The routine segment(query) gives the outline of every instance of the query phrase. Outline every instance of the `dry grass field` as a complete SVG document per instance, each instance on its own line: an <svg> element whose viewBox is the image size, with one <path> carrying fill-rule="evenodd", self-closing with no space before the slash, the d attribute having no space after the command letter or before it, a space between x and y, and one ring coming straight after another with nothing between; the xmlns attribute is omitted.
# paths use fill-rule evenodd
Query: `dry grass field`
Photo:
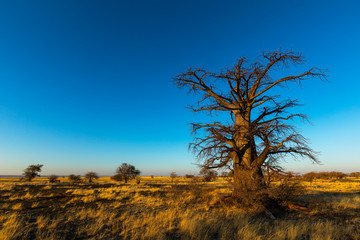
<svg viewBox="0 0 360 240"><path fill-rule="evenodd" d="M115 182L108 178L101 178L90 184L84 181L76 184L71 183L65 178L60 178L61 183L50 183L44 178L38 178L30 182L21 182L17 179L0 179L0 240L13 239L320 239L360 239L360 179L350 178L334 180L299 181L306 188L290 203L284 202L284 211L274 220L269 219L261 212L246 213L239 206L220 204L219 199L230 194L231 190L229 183L222 178L212 182L204 182L179 177L173 182L167 177L142 177L139 185L134 181L127 184Z"/></svg>

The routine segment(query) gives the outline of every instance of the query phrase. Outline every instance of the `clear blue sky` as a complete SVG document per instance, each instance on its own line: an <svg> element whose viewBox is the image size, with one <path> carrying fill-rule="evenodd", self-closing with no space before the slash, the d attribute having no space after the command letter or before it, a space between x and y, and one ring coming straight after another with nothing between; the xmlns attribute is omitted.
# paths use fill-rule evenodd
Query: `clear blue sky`
<svg viewBox="0 0 360 240"><path fill-rule="evenodd" d="M194 99L173 85L172 78L192 65L202 66L215 71L231 64L239 57L244 56L254 59L262 50L291 49L302 52L308 58L308 65L328 69L330 83L312 80L299 89L289 89L285 94L298 98L306 105L297 109L311 116L313 125L302 125L303 135L311 139L313 148L321 153L319 157L324 165L314 166L308 161L289 161L283 165L289 170L298 171L321 170L360 171L360 99L359 94L360 18L358 1L223 1L88 1L22 1L10 0L0 2L0 174L20 174L29 164L44 163L43 174L82 174L88 171L96 171L100 174L113 174L117 166L124 162L135 165L145 175L168 175L172 170L180 174L197 172L192 154L186 149L192 138L187 123L203 118L190 112L185 107Z"/></svg>

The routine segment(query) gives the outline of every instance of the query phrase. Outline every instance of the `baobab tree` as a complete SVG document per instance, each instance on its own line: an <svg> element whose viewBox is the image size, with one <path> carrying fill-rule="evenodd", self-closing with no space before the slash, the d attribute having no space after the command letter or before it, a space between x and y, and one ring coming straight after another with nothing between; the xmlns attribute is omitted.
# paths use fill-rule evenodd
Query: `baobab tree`
<svg viewBox="0 0 360 240"><path fill-rule="evenodd" d="M287 155L306 157L314 162L318 162L315 152L311 149L306 140L290 122L298 118L306 121L308 116L288 111L299 104L296 99L283 99L272 90L277 87L287 87L292 83L300 84L304 80L316 78L325 79L326 77L323 70L314 67L298 74L278 77L285 69L287 73L290 66L304 63L306 59L299 53L278 50L273 52L263 52L256 62L251 63L245 58L241 58L232 66L218 73L208 71L202 68L191 68L175 77L175 82L178 87L187 89L199 99L189 108L195 112L208 112L211 116L213 112L226 114L216 114L220 119L205 123L191 123L195 141L189 145L204 168L218 168L231 165L233 171L234 197L239 197L246 191L256 191L266 188L262 167L267 167L277 172L279 160ZM222 116L229 116L225 121Z"/></svg>

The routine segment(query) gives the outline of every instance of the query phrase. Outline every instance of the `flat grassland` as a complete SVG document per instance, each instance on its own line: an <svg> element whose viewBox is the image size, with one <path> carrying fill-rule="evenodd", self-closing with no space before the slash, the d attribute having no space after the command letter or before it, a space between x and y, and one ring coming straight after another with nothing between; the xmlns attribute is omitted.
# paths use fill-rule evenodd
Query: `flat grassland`
<svg viewBox="0 0 360 240"><path fill-rule="evenodd" d="M350 178L339 180L315 180L311 182L300 180L295 180L305 187L305 191L298 194L293 202L285 204L287 210L275 220L268 219L263 213L247 213L237 206L219 204L219 199L231 193L231 186L226 179L219 179L213 182L206 182L178 177L174 181L166 177L142 177L139 185L134 181L126 184L113 181L109 178L101 178L92 183L71 183L65 178L60 178L61 183L49 183L46 178L38 178L30 182L21 182L17 179L0 179L0 240L13 239L320 239L360 239L360 179Z"/></svg>

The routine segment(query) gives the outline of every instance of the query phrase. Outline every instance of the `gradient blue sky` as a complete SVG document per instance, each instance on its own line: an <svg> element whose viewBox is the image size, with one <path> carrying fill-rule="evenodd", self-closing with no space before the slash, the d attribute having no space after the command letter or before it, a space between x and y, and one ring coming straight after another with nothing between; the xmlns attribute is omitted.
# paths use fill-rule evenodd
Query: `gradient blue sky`
<svg viewBox="0 0 360 240"><path fill-rule="evenodd" d="M322 153L318 156L324 165L314 166L308 161L289 161L283 165L289 170L300 172L318 170L360 171L360 101L359 94L360 18L358 1L211 1L88 1L24 1L0 1L0 174L20 174L29 164L44 163L43 174L82 174L88 171L96 171L102 175L113 174L117 166L124 162L135 165L145 175L168 175L172 170L180 174L197 172L194 158L187 148L192 139L187 123L203 119L184 108L194 99L172 83L172 77L192 66L202 66L215 71L231 64L239 57L244 56L254 59L262 50L291 49L302 52L308 60L307 66L316 66L329 69L329 83L318 81L309 81L301 88L285 90L284 94L299 98L305 105L297 109L311 116L313 125L302 125L303 135L311 139L313 148ZM304 69L294 67L294 72Z"/></svg>

